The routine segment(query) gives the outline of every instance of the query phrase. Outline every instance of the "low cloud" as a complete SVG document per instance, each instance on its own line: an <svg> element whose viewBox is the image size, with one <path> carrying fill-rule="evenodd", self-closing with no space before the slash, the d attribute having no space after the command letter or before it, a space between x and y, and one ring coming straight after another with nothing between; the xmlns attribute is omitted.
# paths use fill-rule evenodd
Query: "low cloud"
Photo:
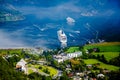
<svg viewBox="0 0 120 80"><path fill-rule="evenodd" d="M13 38L7 35L10 34L2 31L0 31L0 48L18 48L27 47L27 45L21 41L15 38Z"/></svg>
<svg viewBox="0 0 120 80"><path fill-rule="evenodd" d="M39 6L41 7L31 6L33 7L29 6L17 7L17 9L21 11L24 15L32 14L33 15L37 18L39 19L43 19L47 18L45 19L59 20L64 19L65 21L66 17L70 16L76 18L74 19L78 19L82 16L86 16L87 17L92 16L90 17L95 16L97 17L102 16L104 16L102 17L110 15L108 16L111 16L116 10L113 9L115 8L112 9L108 7L110 3L107 3L101 2L107 5L99 5L99 2L101 1L96 1L96 4L95 5L98 7L94 7L94 4L85 5L86 4L82 5L76 5L77 3L77 1L70 1L62 4L59 4L55 6L47 7L43 7ZM79 4L85 3L81 1L80 1L81 3ZM103 7L103 9L100 8ZM90 3L92 3L91 1Z"/></svg>

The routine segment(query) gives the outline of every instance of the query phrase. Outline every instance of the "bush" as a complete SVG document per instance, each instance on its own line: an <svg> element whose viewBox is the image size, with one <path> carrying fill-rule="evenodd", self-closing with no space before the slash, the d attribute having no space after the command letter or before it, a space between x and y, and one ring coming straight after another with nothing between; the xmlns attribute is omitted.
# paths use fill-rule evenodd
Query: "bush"
<svg viewBox="0 0 120 80"><path fill-rule="evenodd" d="M39 69L42 69L42 66L39 66Z"/></svg>

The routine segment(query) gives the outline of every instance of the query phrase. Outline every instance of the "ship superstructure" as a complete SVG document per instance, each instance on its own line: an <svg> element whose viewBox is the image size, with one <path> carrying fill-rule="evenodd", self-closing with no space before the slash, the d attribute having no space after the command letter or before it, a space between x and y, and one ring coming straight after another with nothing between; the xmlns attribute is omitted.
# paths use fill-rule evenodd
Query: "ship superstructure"
<svg viewBox="0 0 120 80"><path fill-rule="evenodd" d="M57 31L59 41L62 43L66 43L67 41L67 37L65 33L60 29L61 30Z"/></svg>
<svg viewBox="0 0 120 80"><path fill-rule="evenodd" d="M61 47L66 47L67 45L67 37L65 33L64 33L62 29L61 29L57 31L58 38L61 43Z"/></svg>

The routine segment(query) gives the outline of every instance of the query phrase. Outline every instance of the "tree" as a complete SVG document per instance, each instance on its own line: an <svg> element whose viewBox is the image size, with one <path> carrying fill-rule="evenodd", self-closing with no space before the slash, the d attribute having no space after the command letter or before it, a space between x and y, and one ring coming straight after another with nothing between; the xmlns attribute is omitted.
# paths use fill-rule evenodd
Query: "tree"
<svg viewBox="0 0 120 80"><path fill-rule="evenodd" d="M96 74L93 72L92 71L89 75L88 73L89 77L96 78Z"/></svg>
<svg viewBox="0 0 120 80"><path fill-rule="evenodd" d="M120 80L120 70L116 71L111 71L109 74L108 72L109 80Z"/></svg>
<svg viewBox="0 0 120 80"><path fill-rule="evenodd" d="M120 61L119 63L120 59L120 53L119 56L114 58L109 61L109 63L113 65L120 66Z"/></svg>
<svg viewBox="0 0 120 80"><path fill-rule="evenodd" d="M28 78L32 80L42 80L42 76L37 73L32 73L28 75Z"/></svg>
<svg viewBox="0 0 120 80"><path fill-rule="evenodd" d="M16 65L16 61L17 63L21 58L15 55L11 57L10 57L7 59L9 63L13 66L15 66Z"/></svg>
<svg viewBox="0 0 120 80"><path fill-rule="evenodd" d="M101 55L97 54L97 59L100 60L100 56Z"/></svg>
<svg viewBox="0 0 120 80"><path fill-rule="evenodd" d="M105 63L107 63L107 61L105 57L104 56L103 54L101 57L101 61Z"/></svg>
<svg viewBox="0 0 120 80"><path fill-rule="evenodd" d="M60 80L69 80L68 76L67 76L66 72L63 72L63 74L60 78Z"/></svg>
<svg viewBox="0 0 120 80"><path fill-rule="evenodd" d="M0 80L27 80L27 76L21 72L19 72L15 71L14 67L12 66L10 66L12 65L0 56L0 62L1 60L0 65Z"/></svg>
<svg viewBox="0 0 120 80"><path fill-rule="evenodd" d="M54 61L51 61L51 64L56 67L60 66L59 65L57 61L56 60L52 60Z"/></svg>

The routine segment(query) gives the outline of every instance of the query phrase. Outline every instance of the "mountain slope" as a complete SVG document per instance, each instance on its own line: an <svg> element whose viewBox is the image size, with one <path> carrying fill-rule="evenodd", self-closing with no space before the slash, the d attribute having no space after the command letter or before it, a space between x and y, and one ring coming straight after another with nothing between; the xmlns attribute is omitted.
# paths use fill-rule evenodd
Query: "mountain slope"
<svg viewBox="0 0 120 80"><path fill-rule="evenodd" d="M23 20L24 18L22 14L17 10L15 9L13 5L5 3L3 4L1 4L0 7L0 22L10 21L14 21Z"/></svg>

